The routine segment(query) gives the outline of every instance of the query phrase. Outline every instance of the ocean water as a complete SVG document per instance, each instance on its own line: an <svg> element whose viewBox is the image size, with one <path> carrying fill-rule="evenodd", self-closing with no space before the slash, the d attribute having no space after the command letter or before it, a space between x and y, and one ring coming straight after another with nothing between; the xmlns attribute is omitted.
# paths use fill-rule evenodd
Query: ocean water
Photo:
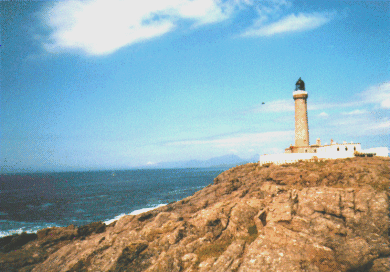
<svg viewBox="0 0 390 272"><path fill-rule="evenodd" d="M201 168L197 169L155 169L112 171L69 172L59 173L9 174L0 174L0 237L23 232L33 232L46 227L75 225L79 226L98 221L110 223L126 214L135 214L146 211L171 202L180 200L191 195L195 192L212 183L214 178L227 169L219 168Z"/></svg>

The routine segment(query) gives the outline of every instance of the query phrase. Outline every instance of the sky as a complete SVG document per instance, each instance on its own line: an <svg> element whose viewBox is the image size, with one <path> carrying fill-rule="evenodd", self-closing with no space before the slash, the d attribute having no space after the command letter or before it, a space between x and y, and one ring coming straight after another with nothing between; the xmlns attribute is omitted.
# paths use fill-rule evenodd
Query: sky
<svg viewBox="0 0 390 272"><path fill-rule="evenodd" d="M324 145L332 139L337 142L360 142L363 148L386 146L390 148L389 134L390 130L390 2L386 1L248 0L93 0L73 1L0 1L1 34L0 151L1 172L64 171L138 168L161 162L208 159L233 153L245 159L264 154L277 153L294 143L294 103L292 93L299 76L304 80L308 94L308 120L311 145L319 137Z"/></svg>

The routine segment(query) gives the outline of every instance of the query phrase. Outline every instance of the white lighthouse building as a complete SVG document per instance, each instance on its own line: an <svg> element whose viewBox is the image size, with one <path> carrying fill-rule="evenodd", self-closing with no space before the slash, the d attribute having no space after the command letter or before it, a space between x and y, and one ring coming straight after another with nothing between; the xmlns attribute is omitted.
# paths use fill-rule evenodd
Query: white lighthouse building
<svg viewBox="0 0 390 272"><path fill-rule="evenodd" d="M278 164L293 163L302 160L314 161L321 160L345 158L350 158L356 156L377 156L388 157L389 152L387 147L380 147L362 150L360 143L348 143L344 141L343 143L337 143L331 140L330 145L321 145L321 141L318 137L314 145L310 145L309 138L309 130L307 110L307 102L308 94L305 88L305 84L300 77L293 92L293 98L295 102L295 144L285 149L285 153L280 154L260 155L260 165L271 163Z"/></svg>

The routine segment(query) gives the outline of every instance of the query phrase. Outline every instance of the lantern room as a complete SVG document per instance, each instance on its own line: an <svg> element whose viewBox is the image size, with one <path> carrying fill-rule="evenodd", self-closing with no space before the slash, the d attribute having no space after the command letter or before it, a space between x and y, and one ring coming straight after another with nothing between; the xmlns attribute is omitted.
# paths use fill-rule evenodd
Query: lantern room
<svg viewBox="0 0 390 272"><path fill-rule="evenodd" d="M305 84L304 82L300 77L296 83L295 91L300 91L298 90L305 91Z"/></svg>

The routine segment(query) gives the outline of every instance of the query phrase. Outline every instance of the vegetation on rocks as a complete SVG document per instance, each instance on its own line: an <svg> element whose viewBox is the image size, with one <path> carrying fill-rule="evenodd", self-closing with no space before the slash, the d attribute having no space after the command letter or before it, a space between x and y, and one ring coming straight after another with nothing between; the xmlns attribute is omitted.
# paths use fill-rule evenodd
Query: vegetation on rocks
<svg viewBox="0 0 390 272"><path fill-rule="evenodd" d="M10 237L0 238L0 271L7 271L297 271L367 271L371 272L390 271L389 208L390 162L388 158L357 158L350 159L308 162L277 166L273 165L246 164L228 170L218 176L211 185L182 200L139 215L126 216L106 227L103 223L95 223L82 227L52 228L39 231L36 236Z"/></svg>

